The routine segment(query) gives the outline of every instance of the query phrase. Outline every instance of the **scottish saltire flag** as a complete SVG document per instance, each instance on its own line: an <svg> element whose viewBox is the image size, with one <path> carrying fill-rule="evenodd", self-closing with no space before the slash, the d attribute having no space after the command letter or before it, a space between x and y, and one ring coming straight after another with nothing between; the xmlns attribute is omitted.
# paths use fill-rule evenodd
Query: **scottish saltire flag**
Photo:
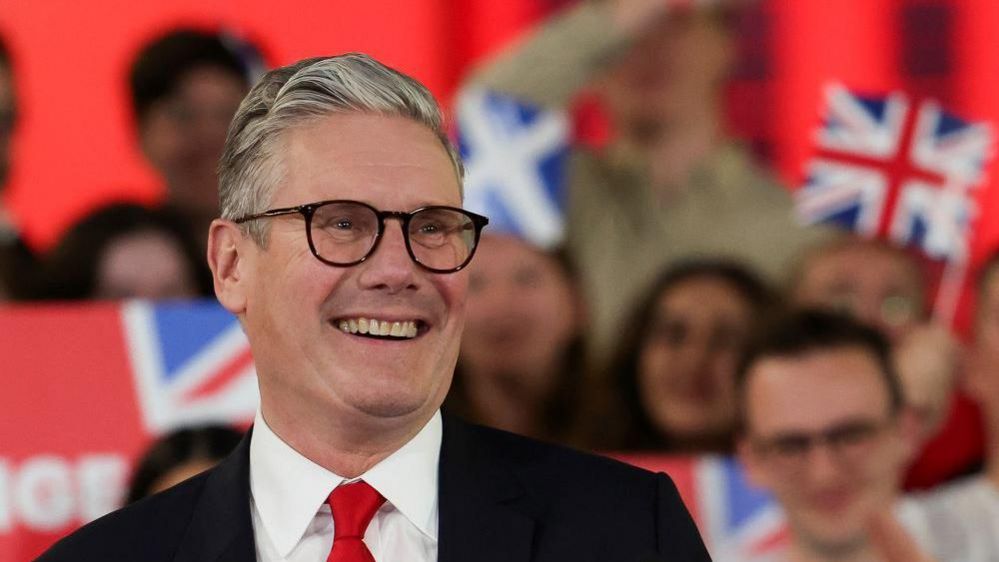
<svg viewBox="0 0 999 562"><path fill-rule="evenodd" d="M863 96L851 92L841 85L833 84L826 88L823 121L815 133L816 154L807 164L805 185L796 193L798 214L804 223L836 223L869 237L875 236L918 247L931 258L962 262L967 258L971 224L977 213L973 191L982 183L984 167L992 151L992 134L988 126L964 121L945 111L933 100L917 102L899 91L885 97Z"/></svg>
<svg viewBox="0 0 999 562"><path fill-rule="evenodd" d="M460 92L457 102L458 143L466 168L464 207L490 217L489 231L511 233L545 248L550 248L561 243L564 231L564 198L563 179L570 132L569 119L565 112L547 110L527 104L508 96L482 89L470 88Z"/></svg>
<svg viewBox="0 0 999 562"><path fill-rule="evenodd" d="M122 306L122 313L129 355L131 360L139 404L146 430L155 435L176 427L211 422L231 422L235 420L252 421L259 399L255 372L248 342L236 318L213 302L171 303L157 304L135 300Z"/></svg>

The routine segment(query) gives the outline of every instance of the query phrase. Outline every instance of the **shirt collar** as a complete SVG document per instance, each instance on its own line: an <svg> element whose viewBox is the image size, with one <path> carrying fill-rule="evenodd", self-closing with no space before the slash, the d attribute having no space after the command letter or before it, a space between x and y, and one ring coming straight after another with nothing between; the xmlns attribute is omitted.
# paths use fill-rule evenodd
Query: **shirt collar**
<svg viewBox="0 0 999 562"><path fill-rule="evenodd" d="M438 471L442 434L441 414L438 410L417 435L398 450L366 472L361 478L373 487L413 525L429 538L436 542L438 534Z"/></svg>
<svg viewBox="0 0 999 562"><path fill-rule="evenodd" d="M250 444L250 491L263 525L280 555L285 558L296 546L331 491L343 481L343 477L329 471L297 452L271 430L258 409ZM437 541L438 511L438 465L442 435L441 416L439 410L413 439L359 477L374 488L412 524L433 541Z"/></svg>

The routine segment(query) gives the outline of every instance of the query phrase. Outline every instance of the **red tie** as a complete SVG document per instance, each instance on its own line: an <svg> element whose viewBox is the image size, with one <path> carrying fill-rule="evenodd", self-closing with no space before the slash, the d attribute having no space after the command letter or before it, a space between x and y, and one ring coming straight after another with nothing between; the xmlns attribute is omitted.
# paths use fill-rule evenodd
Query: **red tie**
<svg viewBox="0 0 999 562"><path fill-rule="evenodd" d="M327 562L375 562L371 553L363 541L364 534L374 515L385 500L380 493L362 480L354 483L342 484L333 490L327 501L331 508L334 522L334 541Z"/></svg>

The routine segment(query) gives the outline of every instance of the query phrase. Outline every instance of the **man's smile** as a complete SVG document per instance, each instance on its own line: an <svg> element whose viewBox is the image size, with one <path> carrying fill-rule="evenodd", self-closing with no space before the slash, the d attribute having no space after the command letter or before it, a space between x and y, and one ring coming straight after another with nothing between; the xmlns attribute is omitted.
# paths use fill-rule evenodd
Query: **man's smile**
<svg viewBox="0 0 999 562"><path fill-rule="evenodd" d="M411 339L426 331L426 323L420 319L406 320L380 320L368 317L339 318L334 323L342 332L361 336L388 339Z"/></svg>

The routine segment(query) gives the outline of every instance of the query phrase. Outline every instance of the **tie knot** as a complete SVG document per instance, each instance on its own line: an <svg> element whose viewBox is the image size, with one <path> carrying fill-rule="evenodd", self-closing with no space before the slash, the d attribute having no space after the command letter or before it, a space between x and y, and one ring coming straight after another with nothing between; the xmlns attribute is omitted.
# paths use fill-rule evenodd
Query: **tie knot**
<svg viewBox="0 0 999 562"><path fill-rule="evenodd" d="M334 540L354 538L359 540L363 538L366 529L380 506L385 502L385 498L376 490L364 481L340 484L330 495L327 502L331 507L334 524Z"/></svg>

